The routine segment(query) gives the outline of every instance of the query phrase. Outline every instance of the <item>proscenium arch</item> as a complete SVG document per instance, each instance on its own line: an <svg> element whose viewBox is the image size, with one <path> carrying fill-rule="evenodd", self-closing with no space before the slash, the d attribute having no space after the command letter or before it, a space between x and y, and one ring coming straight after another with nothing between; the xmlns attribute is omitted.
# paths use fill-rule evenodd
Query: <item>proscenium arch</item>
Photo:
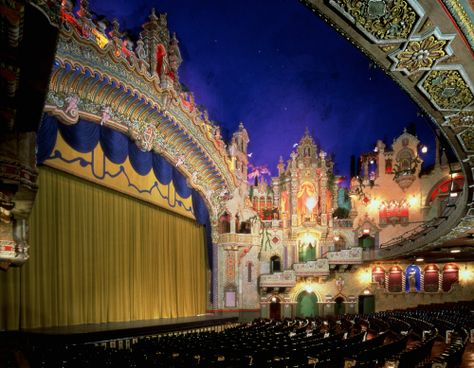
<svg viewBox="0 0 474 368"><path fill-rule="evenodd" d="M78 96L81 101L76 118L80 117L100 124L105 106L110 108L112 115L104 124L129 135L134 140L142 138L138 135L143 126L153 125L159 138L153 148L178 167L179 171L188 179L188 185L201 193L213 215L217 215L219 196L222 191L233 192L238 182L231 167L231 160L227 152L216 144L210 130L211 125L207 117L196 107L191 111L185 106L179 93L172 88L161 87L159 76L141 67L136 57L131 61L116 55L111 41L102 49L92 40L82 37L74 28L63 25L60 29L60 34L45 110L50 113L59 113L66 97L72 94ZM180 157L185 158L185 162L179 162ZM110 69L109 64L115 65L115 69ZM198 177L193 177L193 173L198 173Z"/></svg>
<svg viewBox="0 0 474 368"><path fill-rule="evenodd" d="M429 118L430 122L448 142L461 165L461 171L465 178L464 190L458 197L456 208L450 215L448 220L440 226L436 237L427 237L410 245L406 244L402 247L394 247L383 254L376 254L375 258L383 257L388 258L397 256L428 244L435 246L444 241L456 238L460 232L468 231L474 222L474 140L472 136L474 112L474 70L473 55L474 41L470 35L471 29L467 23L462 21L462 4L455 0L440 0L434 3L429 0L405 0L401 3L413 19L407 25L406 30L396 37L391 37L389 33L378 33L370 27L370 22L363 22L371 17L386 16L390 26L390 3L382 14L365 14L370 11L357 13L348 2L341 0L322 1L318 0L299 0L312 11L316 13L371 59L381 69L406 91L413 100ZM396 56L402 52L408 52L407 48L411 43L420 42L429 37L445 41L442 57L433 61L430 67L407 70ZM464 98L443 98L429 82L436 77L449 77L462 90ZM456 62L450 61L448 56L455 56ZM466 117L472 121L466 123ZM363 23L368 24L364 29Z"/></svg>

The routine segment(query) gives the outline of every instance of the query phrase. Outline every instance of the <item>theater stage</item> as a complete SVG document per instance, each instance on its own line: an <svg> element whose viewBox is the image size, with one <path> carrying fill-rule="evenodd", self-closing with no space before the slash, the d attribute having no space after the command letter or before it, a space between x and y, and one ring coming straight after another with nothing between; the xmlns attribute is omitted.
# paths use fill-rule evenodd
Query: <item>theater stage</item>
<svg viewBox="0 0 474 368"><path fill-rule="evenodd" d="M225 317L218 315L207 315L201 316L134 321L128 322L117 322L97 324L89 324L60 327L42 328L22 330L21 335L33 344L56 343L66 344L87 343L131 338L141 336L147 336L187 330L199 329L231 323L237 323L238 317Z"/></svg>

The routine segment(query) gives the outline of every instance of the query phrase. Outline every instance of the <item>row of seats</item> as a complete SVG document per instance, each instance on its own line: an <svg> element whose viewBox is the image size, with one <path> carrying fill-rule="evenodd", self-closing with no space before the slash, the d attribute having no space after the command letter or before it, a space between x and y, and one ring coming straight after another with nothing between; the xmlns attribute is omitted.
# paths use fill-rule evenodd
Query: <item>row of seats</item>
<svg viewBox="0 0 474 368"><path fill-rule="evenodd" d="M129 349L109 349L91 344L73 345L61 347L38 347L30 353L32 366L39 367L157 367L282 367L306 367L333 368L349 366L360 368L381 368L388 362L397 363L399 368L426 368L437 362L445 362L448 367L456 367L461 361L470 328L474 328L473 305L463 305L444 307L389 311L363 315L346 315L335 318L288 319L281 321L260 319L218 332L206 332L168 335L157 337L143 337ZM453 331L451 342L438 357L430 357L435 339L445 336L446 331Z"/></svg>

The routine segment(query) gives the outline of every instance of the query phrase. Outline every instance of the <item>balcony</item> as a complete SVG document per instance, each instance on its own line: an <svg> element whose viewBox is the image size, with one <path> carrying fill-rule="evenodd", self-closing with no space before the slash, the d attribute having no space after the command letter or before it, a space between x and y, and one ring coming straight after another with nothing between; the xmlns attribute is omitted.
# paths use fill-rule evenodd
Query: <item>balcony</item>
<svg viewBox="0 0 474 368"><path fill-rule="evenodd" d="M258 235L251 234L237 233L226 233L224 234L220 234L218 243L220 244L227 245L225 244L240 245L244 246L247 245L252 245L259 244L260 240Z"/></svg>
<svg viewBox="0 0 474 368"><path fill-rule="evenodd" d="M352 229L353 227L353 220L351 219L335 219L333 220L334 228L348 228Z"/></svg>
<svg viewBox="0 0 474 368"><path fill-rule="evenodd" d="M310 261L303 263L297 263L293 264L293 268L295 272L297 277L312 277L325 276L329 275L329 264L327 259L319 259L315 261Z"/></svg>
<svg viewBox="0 0 474 368"><path fill-rule="evenodd" d="M292 287L296 285L296 273L292 270L286 270L286 271L269 274L264 274L260 276L260 287Z"/></svg>
<svg viewBox="0 0 474 368"><path fill-rule="evenodd" d="M342 250L337 252L328 252L327 255L328 262L330 265L349 264L362 264L362 247L354 247L354 248Z"/></svg>

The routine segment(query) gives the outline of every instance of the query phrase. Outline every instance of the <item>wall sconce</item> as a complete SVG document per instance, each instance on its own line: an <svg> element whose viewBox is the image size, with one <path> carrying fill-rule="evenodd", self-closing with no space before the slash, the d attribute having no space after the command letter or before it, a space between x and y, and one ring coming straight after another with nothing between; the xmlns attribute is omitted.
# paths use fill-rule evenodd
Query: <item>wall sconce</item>
<svg viewBox="0 0 474 368"><path fill-rule="evenodd" d="M370 295L371 293L370 289L369 288L365 288L363 291L363 295Z"/></svg>

